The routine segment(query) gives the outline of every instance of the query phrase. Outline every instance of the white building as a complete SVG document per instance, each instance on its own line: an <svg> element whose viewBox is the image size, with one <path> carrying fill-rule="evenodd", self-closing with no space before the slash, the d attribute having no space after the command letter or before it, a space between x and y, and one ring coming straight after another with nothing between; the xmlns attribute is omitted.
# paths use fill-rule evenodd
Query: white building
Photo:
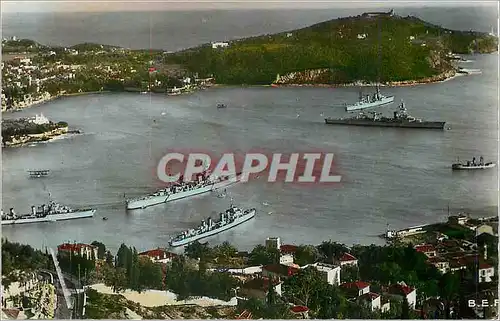
<svg viewBox="0 0 500 321"><path fill-rule="evenodd" d="M381 297L378 293L369 292L364 294L358 298L358 301L362 302L368 306L373 311L381 309Z"/></svg>
<svg viewBox="0 0 500 321"><path fill-rule="evenodd" d="M34 123L38 125L47 124L50 122L43 114L38 115L38 113L35 117L30 120L33 124Z"/></svg>
<svg viewBox="0 0 500 321"><path fill-rule="evenodd" d="M173 253L169 252L166 251L160 248L156 249L155 249L139 253L139 256L142 256L147 257L152 261L156 263L168 263L172 261L177 255Z"/></svg>
<svg viewBox="0 0 500 321"><path fill-rule="evenodd" d="M494 267L486 263L481 263L479 264L478 275L478 279L479 283L486 283L491 282L495 272Z"/></svg>
<svg viewBox="0 0 500 321"><path fill-rule="evenodd" d="M227 42L213 42L212 45L212 49L223 48L225 48L229 46L229 43Z"/></svg>
<svg viewBox="0 0 500 321"><path fill-rule="evenodd" d="M273 249L277 249L278 251L281 247L281 241L279 237L268 237L265 242L265 246L268 248Z"/></svg>
<svg viewBox="0 0 500 321"><path fill-rule="evenodd" d="M324 280L328 283L332 285L340 285L340 279L341 267L337 265L333 265L321 263L316 263L308 265L301 267L302 269L310 266L315 268L320 272L323 274Z"/></svg>

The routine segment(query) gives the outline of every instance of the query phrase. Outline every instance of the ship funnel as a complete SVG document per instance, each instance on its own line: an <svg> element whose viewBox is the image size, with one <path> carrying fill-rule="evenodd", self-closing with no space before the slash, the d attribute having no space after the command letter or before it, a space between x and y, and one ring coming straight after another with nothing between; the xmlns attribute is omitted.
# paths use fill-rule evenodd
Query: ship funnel
<svg viewBox="0 0 500 321"><path fill-rule="evenodd" d="M35 215L36 213L36 207L34 206L31 207L32 211L32 214Z"/></svg>
<svg viewBox="0 0 500 321"><path fill-rule="evenodd" d="M11 215L15 215L14 208L10 208L9 210L9 214Z"/></svg>
<svg viewBox="0 0 500 321"><path fill-rule="evenodd" d="M45 211L46 205L44 204L42 204L41 208L42 206L42 212L45 213Z"/></svg>

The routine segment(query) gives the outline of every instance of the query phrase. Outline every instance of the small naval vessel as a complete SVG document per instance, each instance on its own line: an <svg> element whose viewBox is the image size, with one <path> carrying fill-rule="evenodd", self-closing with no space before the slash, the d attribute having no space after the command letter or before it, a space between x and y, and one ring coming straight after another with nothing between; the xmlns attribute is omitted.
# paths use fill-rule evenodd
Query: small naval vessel
<svg viewBox="0 0 500 321"><path fill-rule="evenodd" d="M350 112L351 111L355 111L370 108L380 107L386 105L390 104L394 102L394 96L386 96L380 93L379 87L377 84L376 91L373 95L363 95L360 91L359 101L351 105L346 105L346 111Z"/></svg>
<svg viewBox="0 0 500 321"><path fill-rule="evenodd" d="M126 200L126 208L129 210L140 209L189 197L220 189L239 182L242 173L239 173L233 177L223 176L225 177L213 177L207 169L202 173L197 175L197 180L185 182L182 181L174 184L164 189L161 189L151 194L135 199Z"/></svg>
<svg viewBox="0 0 500 321"><path fill-rule="evenodd" d="M452 164L452 169L455 170L470 170L485 169L492 168L496 166L496 164L492 162L484 163L484 160L482 156L481 156L479 160L479 163L476 163L476 159L477 158L473 157L472 161L467 161L466 163L462 163L458 160L457 159L457 163Z"/></svg>
<svg viewBox="0 0 500 321"><path fill-rule="evenodd" d="M32 212L29 214L23 214L19 215L15 213L14 208L10 208L8 215L4 213L2 209L1 213L1 225L25 224L29 223L50 222L93 217L96 210L91 208L79 209L73 209L67 206L62 205L51 200L48 204L44 204L36 208L36 206L32 206Z"/></svg>
<svg viewBox="0 0 500 321"><path fill-rule="evenodd" d="M231 206L224 212L219 214L219 221L213 221L209 218L201 222L201 224L196 228L185 231L169 240L169 246L174 247L183 246L198 240L217 234L241 224L253 218L256 213L256 209L254 208L243 210L231 204Z"/></svg>
<svg viewBox="0 0 500 321"><path fill-rule="evenodd" d="M367 114L360 112L357 116L350 118L343 118L337 119L329 118L325 118L325 124L340 125L365 126L386 127L416 128L433 129L443 129L446 122L436 121L424 121L411 116L407 113L407 109L405 107L404 102L401 102L397 111L394 111L394 116L391 118L385 117L381 117L381 113L373 112L367 112Z"/></svg>
<svg viewBox="0 0 500 321"><path fill-rule="evenodd" d="M228 107L226 105L222 103L218 103L217 105L217 109L223 109Z"/></svg>

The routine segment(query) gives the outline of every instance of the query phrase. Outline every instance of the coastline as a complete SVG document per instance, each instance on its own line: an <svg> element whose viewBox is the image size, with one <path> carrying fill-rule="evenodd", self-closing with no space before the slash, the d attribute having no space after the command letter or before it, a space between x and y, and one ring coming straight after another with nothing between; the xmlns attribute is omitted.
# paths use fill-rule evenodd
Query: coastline
<svg viewBox="0 0 500 321"><path fill-rule="evenodd" d="M52 96L49 98L37 101L27 105L27 106L20 108L4 110L3 109L2 114L7 113L13 113L28 109L30 108L39 106L52 101L56 100L60 98L76 96L95 94L108 93L110 93L110 91L93 91L91 92L85 92L73 93L65 94L67 93L56 95L57 96Z"/></svg>
<svg viewBox="0 0 500 321"><path fill-rule="evenodd" d="M81 134L81 130L69 130L67 126L63 128L59 128L48 132L32 135L22 136L12 142L7 143L1 147L4 148L11 148L22 147L31 144L35 143L48 142L56 139L62 137L66 137L70 134Z"/></svg>
<svg viewBox="0 0 500 321"><path fill-rule="evenodd" d="M222 84L215 83L208 86L198 88L176 94L168 94L165 96L180 96L192 94L196 92L213 88L225 88L238 87L242 88L261 87L271 87L275 88L298 87L335 88L360 87L375 87L378 83L369 83L358 80L350 83L336 84L307 83L301 84L280 84L256 85L238 84L240 85ZM461 76L467 75L459 72L459 69L453 69L434 76L417 80L396 81L378 84L379 87L406 87L435 84L445 82ZM87 95L96 94L107 94L113 91L92 91L90 92L67 93L56 95L42 101L38 101L24 107L2 111L2 113L13 113L41 105L55 100L60 98ZM117 93L130 92L130 91L125 90L123 91L117 91ZM148 91L149 95L155 91Z"/></svg>

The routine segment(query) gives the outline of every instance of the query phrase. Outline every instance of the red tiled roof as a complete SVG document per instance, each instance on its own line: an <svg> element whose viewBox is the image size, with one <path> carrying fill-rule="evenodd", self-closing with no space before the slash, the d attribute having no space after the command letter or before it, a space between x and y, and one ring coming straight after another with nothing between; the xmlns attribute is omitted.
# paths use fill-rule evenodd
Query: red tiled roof
<svg viewBox="0 0 500 321"><path fill-rule="evenodd" d="M415 290L415 289L405 285L399 284L393 284L395 285L391 286L391 290L404 293L406 296Z"/></svg>
<svg viewBox="0 0 500 321"><path fill-rule="evenodd" d="M441 257L433 257L426 260L430 263L434 263L432 264L438 263L442 263L447 262L449 261Z"/></svg>
<svg viewBox="0 0 500 321"><path fill-rule="evenodd" d="M95 248L97 247L92 245L80 243L65 243L58 246L58 251L79 251L83 248Z"/></svg>
<svg viewBox="0 0 500 321"><path fill-rule="evenodd" d="M353 288L357 288L359 290L363 289L369 286L370 286L370 284L362 281L357 281L355 282L349 282L341 284L341 287L349 289Z"/></svg>
<svg viewBox="0 0 500 321"><path fill-rule="evenodd" d="M307 311L309 311L308 307L304 306L295 306L290 309L290 310L295 313L309 312Z"/></svg>
<svg viewBox="0 0 500 321"><path fill-rule="evenodd" d="M358 259L352 255L348 253L344 253L341 257L340 260L341 262L354 261Z"/></svg>
<svg viewBox="0 0 500 321"><path fill-rule="evenodd" d="M424 253L429 252L435 251L435 248L431 245L421 245L419 246L415 246L415 250L418 252Z"/></svg>
<svg viewBox="0 0 500 321"><path fill-rule="evenodd" d="M297 250L298 247L294 245L285 244L280 246L280 251L281 253L290 254L294 254Z"/></svg>
<svg viewBox="0 0 500 321"><path fill-rule="evenodd" d="M479 269L488 269L493 267L493 266L485 262L481 262L479 265Z"/></svg>
<svg viewBox="0 0 500 321"><path fill-rule="evenodd" d="M294 267L288 266L280 264L269 264L271 265L266 265L262 267L262 270L267 270L265 271L271 272L282 275L290 276L295 274L301 269Z"/></svg>
<svg viewBox="0 0 500 321"><path fill-rule="evenodd" d="M3 308L2 310L9 319L17 319L20 312L20 310L16 309L11 309Z"/></svg>
<svg viewBox="0 0 500 321"><path fill-rule="evenodd" d="M366 299L370 299L372 301L379 297L380 297L380 295L376 293L372 292L369 292L364 294L360 297Z"/></svg>
<svg viewBox="0 0 500 321"><path fill-rule="evenodd" d="M165 250L158 248L156 249L150 250L139 253L139 255L144 256L142 255L147 256L153 258L160 257L160 259L167 258L172 258L177 256L177 254L165 251Z"/></svg>

